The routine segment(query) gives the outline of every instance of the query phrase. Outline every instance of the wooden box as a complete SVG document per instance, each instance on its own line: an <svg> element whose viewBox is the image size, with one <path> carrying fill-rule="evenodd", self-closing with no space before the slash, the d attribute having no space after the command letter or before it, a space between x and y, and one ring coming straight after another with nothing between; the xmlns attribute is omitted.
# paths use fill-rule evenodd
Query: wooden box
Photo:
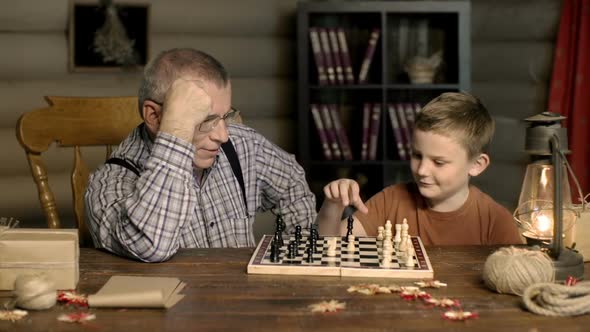
<svg viewBox="0 0 590 332"><path fill-rule="evenodd" d="M77 229L16 229L4 230L0 235L0 290L13 290L15 279L20 275L40 272L44 272L54 279L57 289L75 289L79 278L79 254L78 233Z"/></svg>

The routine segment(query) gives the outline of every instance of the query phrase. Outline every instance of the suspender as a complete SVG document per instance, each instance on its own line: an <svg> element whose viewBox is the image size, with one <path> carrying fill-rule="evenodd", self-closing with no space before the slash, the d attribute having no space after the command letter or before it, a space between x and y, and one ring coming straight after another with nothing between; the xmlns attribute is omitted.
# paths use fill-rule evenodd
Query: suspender
<svg viewBox="0 0 590 332"><path fill-rule="evenodd" d="M231 166L233 172L240 185L242 192L245 208L246 206L246 212L248 215L247 201L246 196L245 185L242 172L240 163L236 152L231 140L227 139L229 140L221 145L221 146L225 153Z"/></svg>
<svg viewBox="0 0 590 332"><path fill-rule="evenodd" d="M136 166L130 162L126 160L119 158L114 157L109 159L104 163L109 164L115 164L123 167L126 168L134 173L135 173L139 178L140 174Z"/></svg>
<svg viewBox="0 0 590 332"><path fill-rule="evenodd" d="M248 211L247 206L246 193L245 189L245 185L241 168L237 154L231 140L229 140L221 145L221 146L225 153L231 166L234 175L238 181L241 188L244 204L246 208L246 211ZM131 171L138 176L140 176L137 166L130 162L126 160L119 158L114 157L109 159L104 163L109 164L115 164L123 167Z"/></svg>

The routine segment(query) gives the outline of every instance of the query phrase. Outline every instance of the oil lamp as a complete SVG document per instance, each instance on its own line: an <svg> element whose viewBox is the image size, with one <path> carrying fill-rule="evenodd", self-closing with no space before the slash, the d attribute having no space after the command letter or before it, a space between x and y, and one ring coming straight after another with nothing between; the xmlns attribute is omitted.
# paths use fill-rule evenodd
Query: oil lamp
<svg viewBox="0 0 590 332"><path fill-rule="evenodd" d="M563 241L564 237L564 232L572 228L576 220L576 212L573 208L570 189L565 164L565 154L569 153L567 141L567 130L561 126L561 121L566 117L550 112L545 112L525 119L530 124L526 131L525 146L526 152L530 154L532 161L527 167L519 199L519 205L514 214L515 219L521 228L528 245L538 245L546 249L554 261L555 274L556 280L565 280L569 275L582 280L584 268L582 255L572 249L566 248Z"/></svg>

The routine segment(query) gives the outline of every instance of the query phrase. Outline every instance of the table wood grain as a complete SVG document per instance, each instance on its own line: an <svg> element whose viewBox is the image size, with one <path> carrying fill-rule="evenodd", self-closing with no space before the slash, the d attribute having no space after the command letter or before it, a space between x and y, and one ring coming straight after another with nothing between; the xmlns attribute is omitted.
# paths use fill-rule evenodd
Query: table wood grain
<svg viewBox="0 0 590 332"><path fill-rule="evenodd" d="M65 323L55 320L59 314L73 311L69 307L58 305L49 310L30 312L26 318L15 323L0 321L0 331L179 331L224 330L267 331L273 330L306 331L330 330L339 331L384 331L388 330L429 331L555 331L588 331L590 327L590 315L562 318L538 316L523 309L520 297L494 293L486 288L480 280L485 259L497 248L491 247L470 246L466 247L426 247L435 272L435 278L449 285L444 288L426 290L436 297L447 297L459 300L465 310L478 312L478 319L461 322L455 322L442 319L443 309L425 307L420 301L404 301L396 294L369 296L347 292L348 286L363 283L392 284L392 279L298 276L246 275L246 266L254 249L182 249L172 260L162 263L140 263L93 249L81 249L79 291L88 294L96 293L112 275L177 277L188 283L183 292L186 296L175 306L167 310L149 309L89 309L97 316L96 320L83 325ZM347 306L345 311L328 314L311 313L307 306L320 301L332 299L345 302ZM585 278L590 278L590 265L586 263ZM399 281L399 285L410 285L409 281ZM10 292L0 292L0 296L7 297Z"/></svg>

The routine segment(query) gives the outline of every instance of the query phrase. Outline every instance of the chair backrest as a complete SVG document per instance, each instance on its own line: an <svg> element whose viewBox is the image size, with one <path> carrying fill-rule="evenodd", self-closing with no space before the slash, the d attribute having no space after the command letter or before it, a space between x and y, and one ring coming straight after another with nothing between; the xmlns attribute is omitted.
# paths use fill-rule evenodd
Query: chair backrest
<svg viewBox="0 0 590 332"><path fill-rule="evenodd" d="M17 139L25 150L33 178L37 186L40 202L47 219L48 228L61 228L56 206L55 198L49 184L46 168L41 155L55 142L62 147L74 147L74 165L71 176L75 222L79 230L80 244L84 246L92 246L92 241L84 220L84 193L86 189L89 175L89 168L82 158L80 147L87 146L106 146L106 160L111 152L111 146L119 144L142 120L138 112L137 97L63 97L47 96L46 100L50 106L23 114L18 121L16 129Z"/></svg>

